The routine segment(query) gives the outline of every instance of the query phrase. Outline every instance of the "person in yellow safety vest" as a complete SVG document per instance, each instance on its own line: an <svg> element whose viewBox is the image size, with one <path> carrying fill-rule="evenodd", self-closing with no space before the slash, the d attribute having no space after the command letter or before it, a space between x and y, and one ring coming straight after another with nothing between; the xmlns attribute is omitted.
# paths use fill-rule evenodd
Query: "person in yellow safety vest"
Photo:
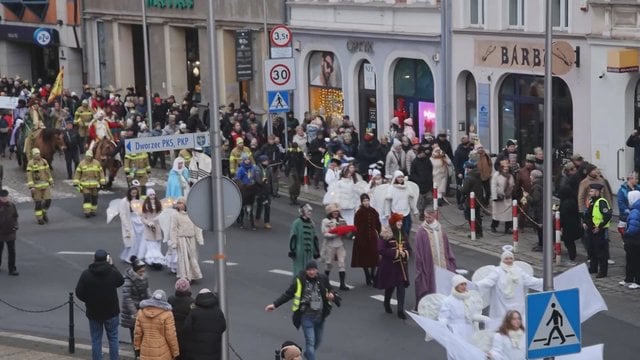
<svg viewBox="0 0 640 360"><path fill-rule="evenodd" d="M264 311L271 312L288 301L293 300L292 307L293 314L292 318L294 326L298 329L302 325L305 340L305 359L315 359L315 353L321 342L325 318L330 314L332 306L331 301L339 307L341 299L334 291L331 286L327 277L323 274L319 273L316 261L311 260L305 265L305 270L296 275L288 289L277 299L273 303L266 306Z"/></svg>
<svg viewBox="0 0 640 360"><path fill-rule="evenodd" d="M183 158L184 162L184 166L185 168L189 168L189 165L192 158L192 154L190 150L191 149L181 149L179 152L178 156Z"/></svg>
<svg viewBox="0 0 640 360"><path fill-rule="evenodd" d="M35 216L38 224L42 225L48 222L47 212L51 204L51 193L50 188L53 186L54 182L48 162L41 157L40 150L37 148L33 148L31 152L32 158L28 163L26 168L27 186L30 189L32 197L35 203Z"/></svg>
<svg viewBox="0 0 640 360"><path fill-rule="evenodd" d="M231 177L235 177L236 172L241 161L243 153L247 155L251 161L252 166L256 164L253 158L252 153L249 147L244 147L244 140L240 137L236 139L236 147L233 148L230 154L229 161L229 165Z"/></svg>
<svg viewBox="0 0 640 360"><path fill-rule="evenodd" d="M124 170L127 179L127 183L130 185L133 180L138 180L141 184L141 194L144 195L146 194L146 187L151 169L149 162L149 154L145 152L140 153L126 154L124 161Z"/></svg>
<svg viewBox="0 0 640 360"><path fill-rule="evenodd" d="M607 276L609 255L609 240L607 235L610 222L612 215L612 210L607 200L601 196L603 185L598 183L592 183L589 187L589 191L590 201L583 217L584 220L583 225L585 232L586 245L589 259L589 273L597 273L596 278L603 278Z"/></svg>
<svg viewBox="0 0 640 360"><path fill-rule="evenodd" d="M88 135L88 128L89 124L92 120L94 112L90 109L89 103L87 99L82 101L82 105L75 111L74 118L74 125L76 125L78 130L78 134L80 139L79 144L81 151L84 151L86 148L86 143Z"/></svg>
<svg viewBox="0 0 640 360"><path fill-rule="evenodd" d="M99 161L95 160L91 151L86 151L84 159L79 164L74 175L73 184L83 195L83 211L86 218L97 215L96 214L98 199L98 192L101 186L106 184L103 170Z"/></svg>

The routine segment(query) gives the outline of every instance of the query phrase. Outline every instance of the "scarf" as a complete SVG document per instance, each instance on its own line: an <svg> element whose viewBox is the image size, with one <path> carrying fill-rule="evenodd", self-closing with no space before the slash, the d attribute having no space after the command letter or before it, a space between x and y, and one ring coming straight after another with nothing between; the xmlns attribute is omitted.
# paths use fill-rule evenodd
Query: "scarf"
<svg viewBox="0 0 640 360"><path fill-rule="evenodd" d="M469 291L462 293L458 292L455 288L452 291L451 295L456 298L463 301L465 314L465 318L469 321L467 322L471 322L473 321L472 317L473 317L472 309L471 306L470 295Z"/></svg>
<svg viewBox="0 0 640 360"><path fill-rule="evenodd" d="M431 239L430 244L433 261L435 266L438 266L443 268L447 268L447 263L445 253L444 244L441 231L441 226L439 222L434 220L430 225L425 221L422 225L428 234L429 238Z"/></svg>
<svg viewBox="0 0 640 360"><path fill-rule="evenodd" d="M513 347L517 349L521 349L522 347L523 330L519 329L517 330L509 330L508 332L508 336L510 340Z"/></svg>
<svg viewBox="0 0 640 360"><path fill-rule="evenodd" d="M517 267L512 266L514 265L509 266L501 262L500 267L505 273L506 277L501 282L501 288L506 298L509 299L513 298L516 286L518 285L520 278L520 274Z"/></svg>

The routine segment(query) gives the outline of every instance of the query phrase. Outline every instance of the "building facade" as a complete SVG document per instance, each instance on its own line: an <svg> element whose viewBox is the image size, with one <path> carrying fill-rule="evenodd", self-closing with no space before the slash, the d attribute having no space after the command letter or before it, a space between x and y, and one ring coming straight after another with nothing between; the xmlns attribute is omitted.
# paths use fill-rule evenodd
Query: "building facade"
<svg viewBox="0 0 640 360"><path fill-rule="evenodd" d="M349 0L323 2L307 0L288 1L291 13L290 25L293 32L294 56L296 60L297 83L293 104L296 115L301 117L305 111L324 116L329 121L341 121L343 114L349 115L358 129L361 137L367 130L381 135L387 133L392 117L412 118L416 133L433 132L444 129L444 124L438 123L435 115L439 106L440 66L440 16L439 1Z"/></svg>
<svg viewBox="0 0 640 360"><path fill-rule="evenodd" d="M144 93L145 83L142 20L142 2L146 5L149 40L151 91L165 97L173 94L178 101L186 95L206 104L210 98L210 75L207 29L208 2L204 0L146 0L142 1L124 0L103 1L99 0L84 0L85 5L84 16L86 23L89 82L119 89L134 87L140 93ZM256 0L239 0L229 1L217 0L216 7L217 63L220 101L224 104L244 100L249 104L261 107L264 100L262 65L265 55L263 2ZM285 1L267 1L266 18L269 28L284 21Z"/></svg>
<svg viewBox="0 0 640 360"><path fill-rule="evenodd" d="M44 83L53 84L59 70L63 65L67 71L65 75L65 86L76 91L81 90L83 69L82 56L82 30L81 26L79 1L59 0L42 0L34 1L12 0L1 0L0 5L0 73L14 79L18 77L23 80L34 81L42 79Z"/></svg>

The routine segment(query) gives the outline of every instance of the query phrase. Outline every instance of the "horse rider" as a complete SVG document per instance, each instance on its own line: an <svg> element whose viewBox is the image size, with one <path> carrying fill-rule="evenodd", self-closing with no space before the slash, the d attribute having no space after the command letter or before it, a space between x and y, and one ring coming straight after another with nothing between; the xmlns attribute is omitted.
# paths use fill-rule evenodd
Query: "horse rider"
<svg viewBox="0 0 640 360"><path fill-rule="evenodd" d="M38 134L40 130L46 128L44 121L44 117L36 98L30 103L30 109L25 118L25 130L27 131L25 139L24 150L25 155L30 158L32 145L35 140L36 135Z"/></svg>
<svg viewBox="0 0 640 360"><path fill-rule="evenodd" d="M89 138L92 139L88 149L95 152L97 144L103 139L106 138L108 139L115 145L114 137L110 129L110 128L115 126L105 119L105 114L103 110L98 110L93 116L93 120L89 124Z"/></svg>
<svg viewBox="0 0 640 360"><path fill-rule="evenodd" d="M54 182L50 169L50 167L46 159L42 158L39 148L35 147L31 150L32 158L28 163L26 168L27 186L30 189L32 197L35 203L35 216L38 224L43 225L48 221L47 212L51 204L51 193L50 188L53 186Z"/></svg>
<svg viewBox="0 0 640 360"><path fill-rule="evenodd" d="M81 161L76 170L73 181L73 185L83 194L83 211L86 218L96 215L98 196L98 192L101 186L106 184L104 173L99 161L95 160L93 157L93 153L91 150L87 150L85 154L85 158Z"/></svg>
<svg viewBox="0 0 640 360"><path fill-rule="evenodd" d="M124 169L129 186L134 180L138 180L141 185L141 194L142 196L146 195L146 187L151 169L149 162L149 154L145 151L140 153L126 153L124 160Z"/></svg>
<svg viewBox="0 0 640 360"><path fill-rule="evenodd" d="M74 123L78 128L78 132L80 140L80 146L82 152L86 149L86 139L88 135L88 126L92 119L94 113L89 106L89 103L87 99L85 99L75 112L74 117Z"/></svg>

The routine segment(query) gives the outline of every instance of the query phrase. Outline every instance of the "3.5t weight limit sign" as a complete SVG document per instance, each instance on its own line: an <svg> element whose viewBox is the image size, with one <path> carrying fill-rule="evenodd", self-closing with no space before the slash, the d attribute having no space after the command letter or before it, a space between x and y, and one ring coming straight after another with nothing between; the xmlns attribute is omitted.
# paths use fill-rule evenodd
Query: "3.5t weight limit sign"
<svg viewBox="0 0 640 360"><path fill-rule="evenodd" d="M283 25L279 25L272 28L270 36L271 44L276 47L283 47L290 46L292 38L292 34L290 29Z"/></svg>
<svg viewBox="0 0 640 360"><path fill-rule="evenodd" d="M275 59L265 60L265 76L266 90L269 91L290 90L294 90L296 81L295 72L295 63L293 58L288 58L284 59Z"/></svg>

